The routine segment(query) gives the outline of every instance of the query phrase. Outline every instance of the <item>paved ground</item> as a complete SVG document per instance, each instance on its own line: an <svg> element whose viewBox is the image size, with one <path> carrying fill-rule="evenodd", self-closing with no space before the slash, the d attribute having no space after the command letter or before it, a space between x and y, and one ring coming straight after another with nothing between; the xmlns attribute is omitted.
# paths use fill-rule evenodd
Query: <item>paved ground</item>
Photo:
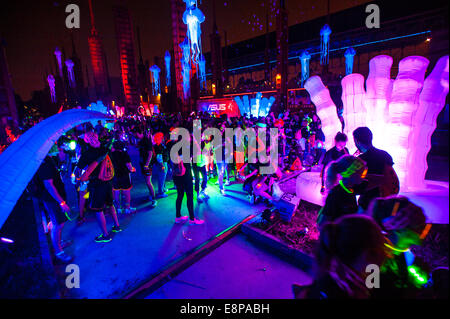
<svg viewBox="0 0 450 319"><path fill-rule="evenodd" d="M208 191L211 197L209 201L201 204L195 204L195 213L200 218L205 219L205 224L196 226L174 224L176 190L169 191L169 197L159 200L158 205L155 209L150 209L147 202L148 192L142 178L139 173L137 153L133 148L130 152L134 166L138 169L138 173L133 176L132 204L140 209L133 216L120 216L120 222L124 231L115 235L111 243L94 243L94 237L101 233L94 216L90 216L85 224L78 226L74 223L68 223L62 237L71 239L75 242L66 252L75 256L74 262L80 266L80 289L72 289L69 297L78 298L115 298L119 297L142 280L149 277L171 261L176 258L251 214L261 210L262 206L250 206L242 189L242 184L231 185L225 198L218 193L218 187L211 181L208 187ZM226 250L221 258L233 258L233 251ZM260 260L252 259L255 263L254 267L259 268L261 264ZM108 228L113 226L112 219L107 215ZM182 213L187 215L187 210L184 202ZM264 255L268 259L273 260L272 256ZM213 298L219 298L224 297L219 294ZM72 197L71 204L75 205Z"/></svg>
<svg viewBox="0 0 450 319"><path fill-rule="evenodd" d="M297 267L282 259L267 252L258 245L248 241L245 235L239 234L229 240L166 284L147 297L147 299L235 299L243 298L250 299L293 299L291 287L293 283L309 284L312 279Z"/></svg>

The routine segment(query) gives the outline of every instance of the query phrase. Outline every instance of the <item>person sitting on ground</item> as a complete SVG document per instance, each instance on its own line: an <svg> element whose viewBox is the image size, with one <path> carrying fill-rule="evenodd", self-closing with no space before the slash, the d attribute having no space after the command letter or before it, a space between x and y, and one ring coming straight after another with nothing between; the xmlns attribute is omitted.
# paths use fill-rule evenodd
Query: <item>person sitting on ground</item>
<svg viewBox="0 0 450 319"><path fill-rule="evenodd" d="M136 169L132 166L131 159L128 153L125 148L125 144L121 141L114 141L111 154L111 158L114 168L113 189L114 199L114 203L117 210L120 213L130 214L135 212L137 208L131 207L131 191L132 185L130 173L136 172ZM121 194L124 198L124 202L123 209L121 206Z"/></svg>
<svg viewBox="0 0 450 319"><path fill-rule="evenodd" d="M384 239L380 227L371 217L362 215L346 215L324 225L320 233L319 243L316 254L317 266L313 283L308 286L293 285L293 291L296 299L370 299L373 289L369 289L366 283L367 276L372 273L367 272L367 265L382 265L386 258Z"/></svg>
<svg viewBox="0 0 450 319"><path fill-rule="evenodd" d="M330 163L326 169L326 186L329 191L326 199L325 204L319 212L317 221L319 226L323 225L326 221L333 221L344 215L357 213L358 209L356 198L356 195L363 191L366 184L364 179L367 173L366 163L359 158L349 155L345 155L338 160Z"/></svg>
<svg viewBox="0 0 450 319"><path fill-rule="evenodd" d="M322 160L321 183L322 181L321 193L325 193L325 169L328 164L333 161L337 160L344 155L348 155L350 153L346 147L347 137L344 133L338 132L335 137L335 146L326 152Z"/></svg>

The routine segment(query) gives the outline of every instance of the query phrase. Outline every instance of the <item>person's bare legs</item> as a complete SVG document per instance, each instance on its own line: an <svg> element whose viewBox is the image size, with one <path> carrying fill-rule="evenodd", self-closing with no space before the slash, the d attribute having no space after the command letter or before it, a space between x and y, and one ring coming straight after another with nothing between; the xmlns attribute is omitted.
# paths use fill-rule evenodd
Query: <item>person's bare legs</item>
<svg viewBox="0 0 450 319"><path fill-rule="evenodd" d="M152 182L151 180L152 176L150 175L151 176L146 176L145 179L150 195L153 198L151 199L155 199L155 194Z"/></svg>
<svg viewBox="0 0 450 319"><path fill-rule="evenodd" d="M114 206L117 208L115 209L120 209L121 199L121 191L119 190L113 190L114 200Z"/></svg>
<svg viewBox="0 0 450 319"><path fill-rule="evenodd" d="M106 223L105 215L104 215L103 211L98 211L100 212L96 212L96 214L97 220L102 231L104 236L107 237L109 234L107 230Z"/></svg>
<svg viewBox="0 0 450 319"><path fill-rule="evenodd" d="M115 226L119 227L120 225L118 219L117 213L115 208L113 204L112 206L108 207L107 209L111 215L112 215Z"/></svg>
<svg viewBox="0 0 450 319"><path fill-rule="evenodd" d="M129 190L123 190L124 202L125 202L124 207L129 209L131 205L131 191Z"/></svg>
<svg viewBox="0 0 450 319"><path fill-rule="evenodd" d="M61 246L62 231L64 224L63 222L62 224L58 225L54 224L51 231L51 238L54 249L56 254L60 253L63 250Z"/></svg>

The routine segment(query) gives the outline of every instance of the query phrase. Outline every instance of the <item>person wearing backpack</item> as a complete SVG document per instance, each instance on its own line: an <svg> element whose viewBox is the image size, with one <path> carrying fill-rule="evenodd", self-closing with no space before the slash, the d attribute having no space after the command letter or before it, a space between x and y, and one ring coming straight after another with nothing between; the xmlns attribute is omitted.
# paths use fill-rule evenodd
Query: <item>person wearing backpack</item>
<svg viewBox="0 0 450 319"><path fill-rule="evenodd" d="M110 242L112 238L111 234L108 232L104 212L109 212L113 218L114 224L111 231L116 233L122 231L118 220L117 213L113 204L113 188L112 181L114 177L114 168L109 153L111 149L114 138L104 147L98 140L98 135L94 132L87 132L85 138L92 147L81 156L78 167L86 167L85 172L81 177L80 181L89 181L88 188L89 194L89 209L95 212L102 234L95 238L95 242Z"/></svg>

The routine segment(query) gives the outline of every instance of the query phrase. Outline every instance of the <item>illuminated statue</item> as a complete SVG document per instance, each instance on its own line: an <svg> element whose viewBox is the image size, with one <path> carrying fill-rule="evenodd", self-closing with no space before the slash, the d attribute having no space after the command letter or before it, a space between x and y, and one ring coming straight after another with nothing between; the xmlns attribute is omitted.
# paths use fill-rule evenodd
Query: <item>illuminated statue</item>
<svg viewBox="0 0 450 319"><path fill-rule="evenodd" d="M303 87L304 83L309 77L309 62L311 57L310 53L306 50L304 50L300 56L301 66L301 87Z"/></svg>
<svg viewBox="0 0 450 319"><path fill-rule="evenodd" d="M346 70L346 75L353 73L353 70L354 56L356 53L354 49L350 47L350 48L347 49L344 54L345 58Z"/></svg>
<svg viewBox="0 0 450 319"><path fill-rule="evenodd" d="M199 62L199 71L198 76L199 74L199 80L201 89L206 89L206 63L205 59L203 55L200 55Z"/></svg>
<svg viewBox="0 0 450 319"><path fill-rule="evenodd" d="M75 82L74 73L74 69L73 71L74 64L72 60L69 59L65 61L66 66L68 71L69 80L69 84L72 88L76 86Z"/></svg>
<svg viewBox="0 0 450 319"><path fill-rule="evenodd" d="M59 48L57 47L54 52L55 55L58 63L58 66L59 74L61 78L63 77L62 64L62 54Z"/></svg>
<svg viewBox="0 0 450 319"><path fill-rule="evenodd" d="M329 43L331 31L330 27L326 24L325 24L323 28L320 31L321 41L321 45L320 64L323 65L328 64L329 56Z"/></svg>
<svg viewBox="0 0 450 319"><path fill-rule="evenodd" d="M50 75L52 74L48 75L47 80L49 85L51 98L52 103L56 103L56 97L55 84L55 80L53 76L54 75Z"/></svg>
<svg viewBox="0 0 450 319"><path fill-rule="evenodd" d="M166 71L166 86L169 87L170 87L171 83L171 56L169 51L166 51L165 54L165 58L164 56L165 61Z"/></svg>
<svg viewBox="0 0 450 319"><path fill-rule="evenodd" d="M183 15L183 21L187 26L187 36L189 40L190 48L192 52L192 61L196 64L198 63L198 59L201 53L201 28L200 24L205 21L205 17L201 10L197 6L197 0L183 0L186 4L186 10Z"/></svg>
<svg viewBox="0 0 450 319"><path fill-rule="evenodd" d="M160 79L159 75L161 71L161 69L156 65L152 65L154 66L151 66L149 70L150 70L152 77L152 92L154 96L160 94Z"/></svg>
<svg viewBox="0 0 450 319"><path fill-rule="evenodd" d="M346 133L352 132L357 126L367 126L372 130L374 137L374 146L387 151L393 157L394 167L400 180L401 191L423 188L425 184L425 173L427 169L427 154L430 150L431 136L436 127L436 118L445 105L445 101L449 88L449 57L445 56L439 59L430 75L424 80L429 61L425 58L420 56L412 56L404 58L399 62L398 75L393 82L390 77L392 62L392 58L382 54L371 59L369 63L369 75L366 81L367 93L364 89L364 77L359 74L350 74L342 80L344 115ZM316 105L326 139L326 145L329 149L334 136L339 130L338 120L335 106L321 80L317 77L312 77L305 83L305 87L311 95L311 99ZM355 151L354 147L349 152Z"/></svg>

